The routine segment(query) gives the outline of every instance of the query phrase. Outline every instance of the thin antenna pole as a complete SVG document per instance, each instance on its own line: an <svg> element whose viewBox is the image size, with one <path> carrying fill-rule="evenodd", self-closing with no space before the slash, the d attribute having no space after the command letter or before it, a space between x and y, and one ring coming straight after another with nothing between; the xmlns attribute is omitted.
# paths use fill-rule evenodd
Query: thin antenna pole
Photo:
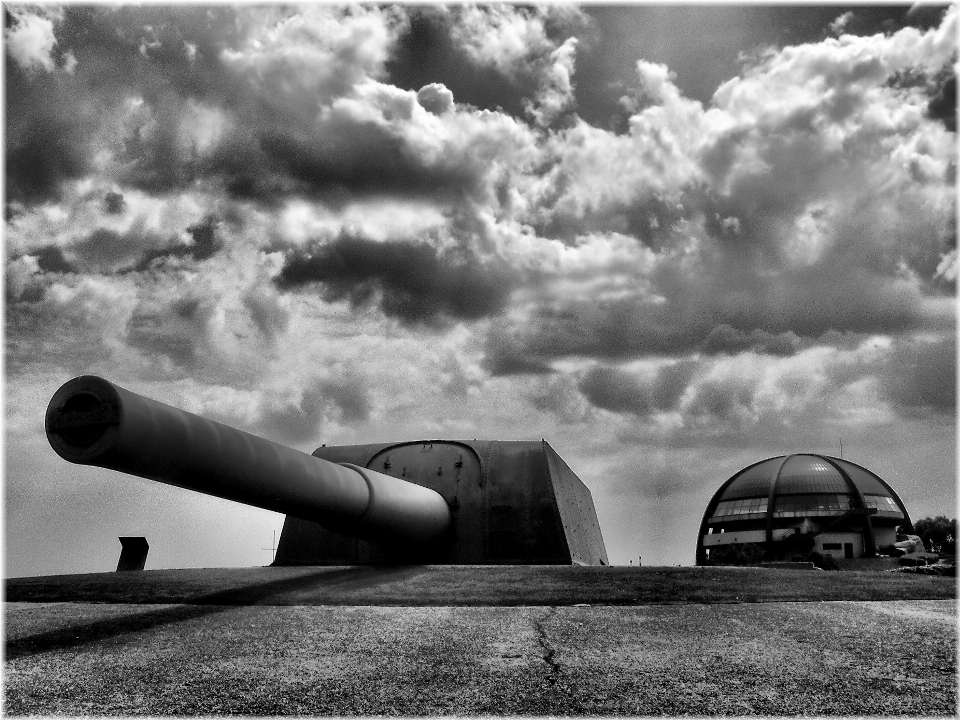
<svg viewBox="0 0 960 720"><path fill-rule="evenodd" d="M840 459L844 458L843 457L843 451L842 438L841 436L839 440L840 444Z"/></svg>

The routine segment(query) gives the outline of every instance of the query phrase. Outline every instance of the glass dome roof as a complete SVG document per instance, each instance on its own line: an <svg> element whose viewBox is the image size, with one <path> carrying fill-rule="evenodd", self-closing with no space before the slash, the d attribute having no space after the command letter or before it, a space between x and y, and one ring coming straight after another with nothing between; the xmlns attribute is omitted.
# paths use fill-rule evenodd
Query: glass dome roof
<svg viewBox="0 0 960 720"><path fill-rule="evenodd" d="M711 505L714 509L710 514L713 522L729 519L772 512L776 516L792 516L838 514L855 507L860 507L860 497L867 507L875 507L880 517L905 517L903 506L895 492L877 476L865 468L845 460L814 454L796 454L771 458L749 466L733 476L716 494Z"/></svg>
<svg viewBox="0 0 960 720"><path fill-rule="evenodd" d="M844 460L816 455L798 454L771 458L741 470L723 489L717 499L721 501L754 497L769 497L772 483L776 481L776 495L807 494L854 494L853 490L836 465L838 464L861 493L895 497L893 491L875 475L864 468Z"/></svg>

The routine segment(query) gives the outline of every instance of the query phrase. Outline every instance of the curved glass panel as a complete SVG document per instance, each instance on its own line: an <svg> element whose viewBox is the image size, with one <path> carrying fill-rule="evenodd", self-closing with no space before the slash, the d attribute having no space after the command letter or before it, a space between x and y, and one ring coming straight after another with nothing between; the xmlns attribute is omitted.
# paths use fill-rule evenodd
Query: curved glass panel
<svg viewBox="0 0 960 720"><path fill-rule="evenodd" d="M836 461L850 477L862 494L890 495L890 491L875 477L870 473L855 465L838 459Z"/></svg>
<svg viewBox="0 0 960 720"><path fill-rule="evenodd" d="M765 514L767 510L767 497L761 498L739 499L720 502L713 514L712 518L735 519L745 515Z"/></svg>
<svg viewBox="0 0 960 720"><path fill-rule="evenodd" d="M807 495L781 496L776 497L774 509L774 517L799 517L833 515L841 514L851 508L851 496L838 494L809 494Z"/></svg>
<svg viewBox="0 0 960 720"><path fill-rule="evenodd" d="M903 514L893 498L886 495L865 494L864 499L865 503L868 508L876 508L879 513L894 513L903 518Z"/></svg>
<svg viewBox="0 0 960 720"><path fill-rule="evenodd" d="M729 500L752 497L768 497L772 476L782 459L778 457L769 459L749 468L736 477L723 492L721 500Z"/></svg>
<svg viewBox="0 0 960 720"><path fill-rule="evenodd" d="M849 493L850 489L841 475L834 466L818 457L802 455L796 455L789 458L784 465L779 476L776 490L777 494L810 493L820 493L843 494Z"/></svg>
<svg viewBox="0 0 960 720"><path fill-rule="evenodd" d="M772 457L745 469L735 476L714 499L716 506L707 520L712 526L722 526L726 523L763 520L771 510L768 500L774 475L777 475L772 512L774 518L837 517L855 507L859 494L863 495L867 508L875 511L873 517L893 523L906 517L896 493L872 473L848 461L811 454Z"/></svg>

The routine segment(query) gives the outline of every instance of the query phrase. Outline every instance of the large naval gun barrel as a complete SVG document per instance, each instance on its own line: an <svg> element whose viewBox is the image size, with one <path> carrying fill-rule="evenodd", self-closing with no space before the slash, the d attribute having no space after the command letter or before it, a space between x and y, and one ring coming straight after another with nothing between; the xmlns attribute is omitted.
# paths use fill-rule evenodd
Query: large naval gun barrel
<svg viewBox="0 0 960 720"><path fill-rule="evenodd" d="M448 532L451 521L450 507L441 495L434 490L357 465L324 460L136 394L97 376L81 376L68 381L52 397L45 416L46 435L53 449L65 460L77 464L98 466L275 511L318 524L341 535L379 543L427 544Z"/></svg>
<svg viewBox="0 0 960 720"><path fill-rule="evenodd" d="M98 466L287 514L275 556L274 565L440 564L607 564L607 557L591 492L546 440L467 440L433 439L318 447L311 456L133 393L98 377L82 376L69 381L53 395L46 413L46 433L51 446L63 458L73 463Z"/></svg>

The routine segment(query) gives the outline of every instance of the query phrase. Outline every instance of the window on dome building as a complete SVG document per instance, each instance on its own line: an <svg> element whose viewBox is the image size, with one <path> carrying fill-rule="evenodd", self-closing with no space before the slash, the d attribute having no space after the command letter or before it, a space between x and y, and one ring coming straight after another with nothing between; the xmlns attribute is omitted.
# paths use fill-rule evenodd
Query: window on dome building
<svg viewBox="0 0 960 720"><path fill-rule="evenodd" d="M726 501L720 502L714 512L713 517L720 517L735 516L755 514L765 514L767 510L767 497L760 498L751 498Z"/></svg>
<svg viewBox="0 0 960 720"><path fill-rule="evenodd" d="M810 495L781 496L776 499L774 514L777 517L798 517L836 514L851 509L851 497L846 495L824 494Z"/></svg>
<svg viewBox="0 0 960 720"><path fill-rule="evenodd" d="M868 508L875 508L882 512L892 512L901 513L899 508L891 497L878 495L865 494L864 499Z"/></svg>

